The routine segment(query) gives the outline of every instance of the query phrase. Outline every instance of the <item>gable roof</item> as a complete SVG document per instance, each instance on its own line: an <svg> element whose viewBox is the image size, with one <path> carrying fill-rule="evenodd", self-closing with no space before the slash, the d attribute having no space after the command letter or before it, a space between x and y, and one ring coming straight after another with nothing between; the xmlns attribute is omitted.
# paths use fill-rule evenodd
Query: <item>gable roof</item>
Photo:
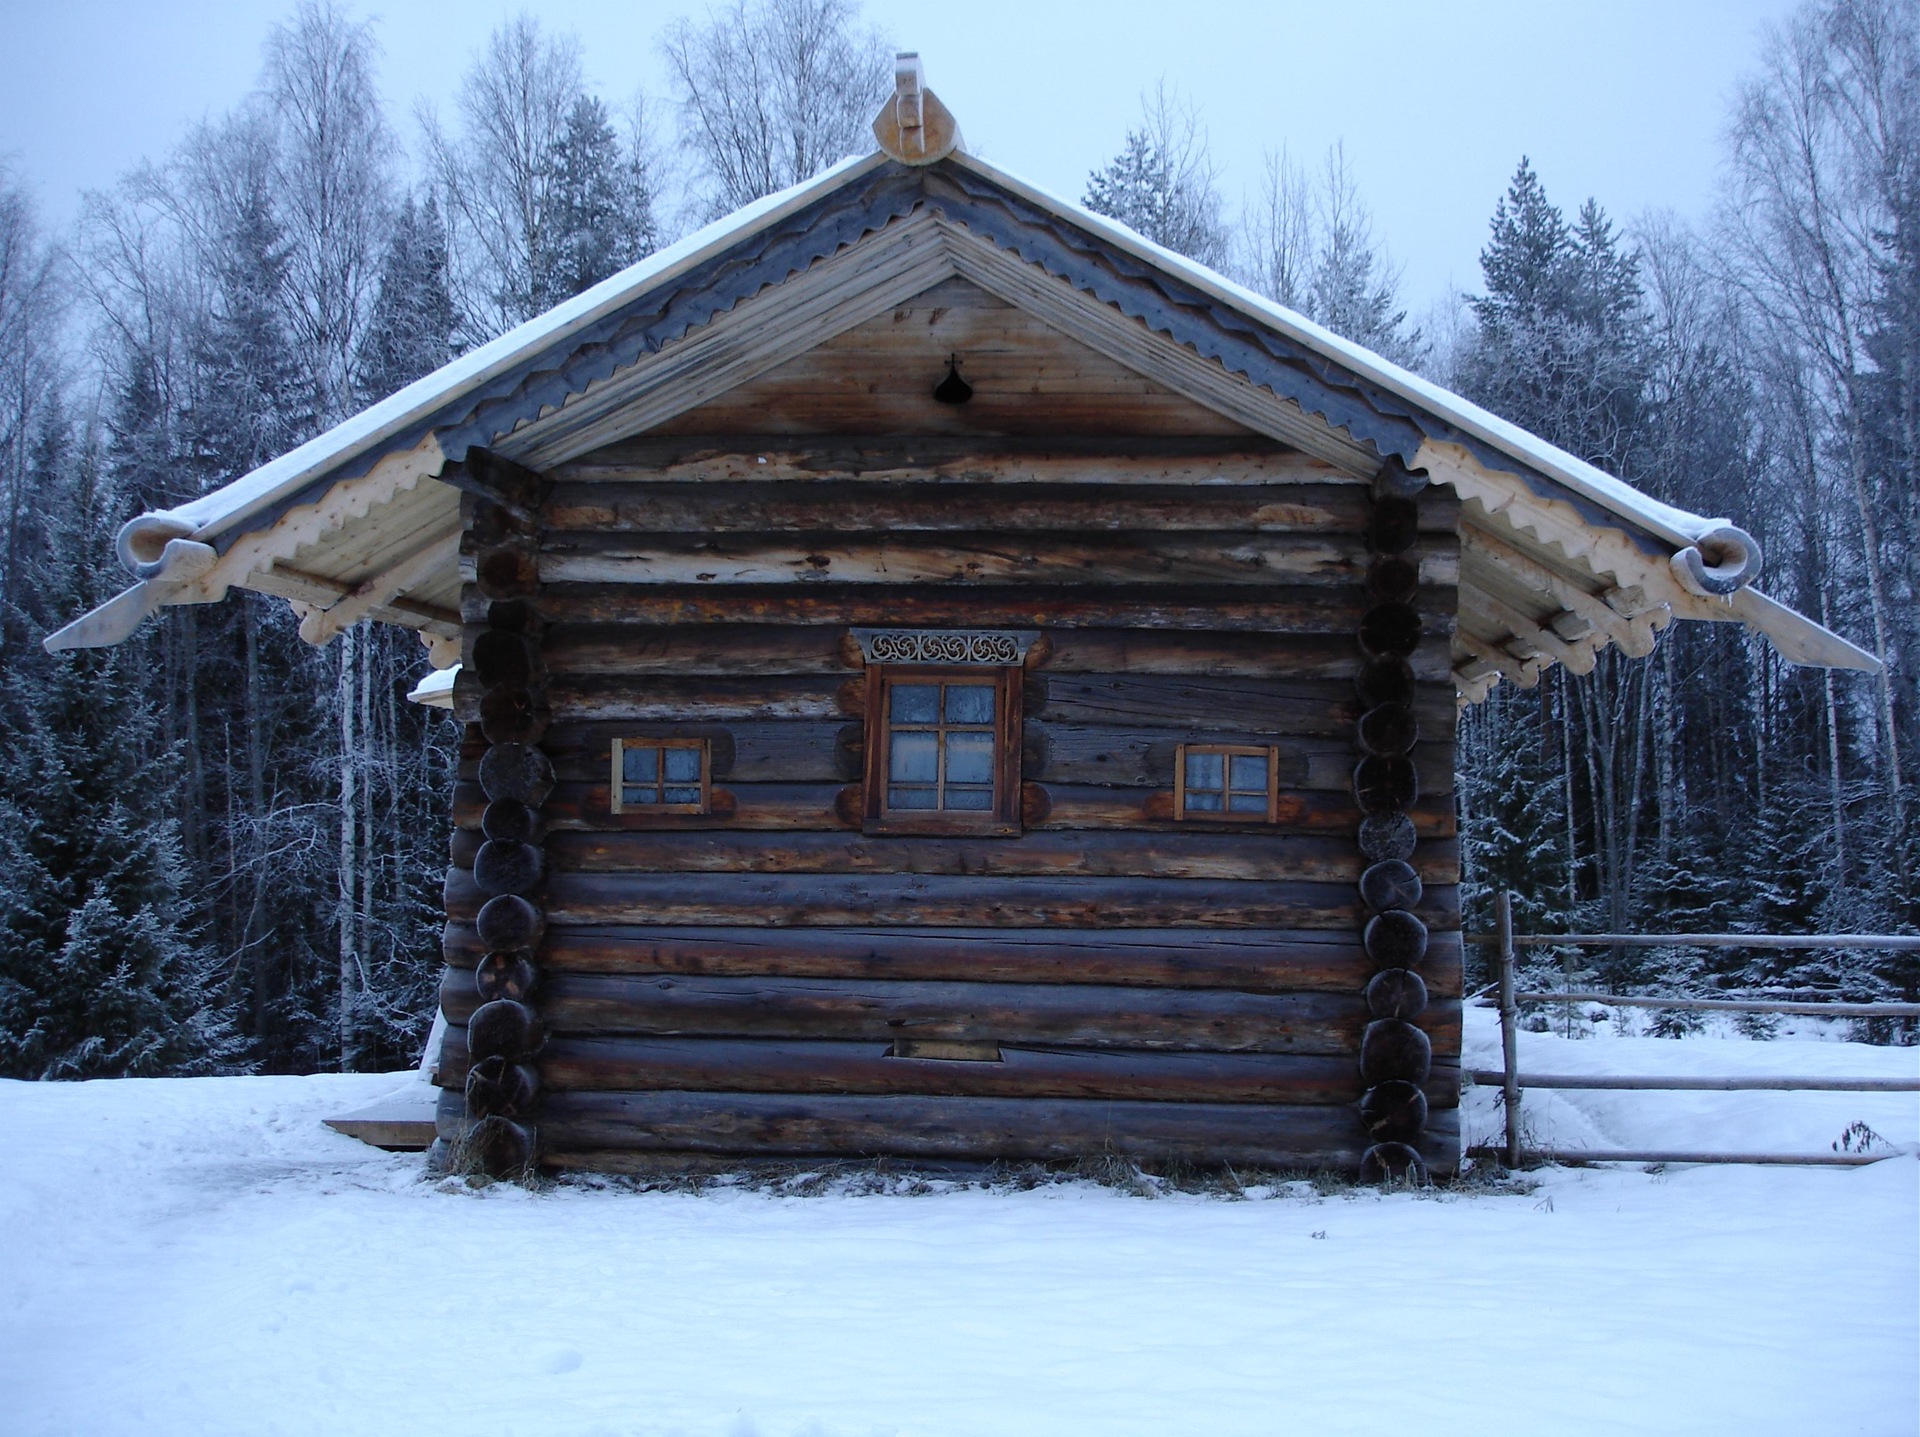
<svg viewBox="0 0 1920 1437"><path fill-rule="evenodd" d="M956 149L931 163L906 163L883 152L849 160L715 223L429 375L260 469L185 505L136 517L121 531L119 551L137 583L44 641L53 649L119 642L160 605L218 601L233 584L287 598L301 615L302 636L320 644L363 617L419 629L439 668L459 657L457 491L433 480L479 446L537 468L557 464L697 406L946 279L960 275L1153 380L1247 426L1366 477L1392 462L1456 489L1465 501L1454 678L1464 699L1476 700L1502 677L1528 686L1554 661L1584 672L1607 642L1643 655L1671 618L1746 622L1794 663L1873 670L1872 656L1753 589L1759 546L1729 521L1680 511L1194 262Z"/></svg>

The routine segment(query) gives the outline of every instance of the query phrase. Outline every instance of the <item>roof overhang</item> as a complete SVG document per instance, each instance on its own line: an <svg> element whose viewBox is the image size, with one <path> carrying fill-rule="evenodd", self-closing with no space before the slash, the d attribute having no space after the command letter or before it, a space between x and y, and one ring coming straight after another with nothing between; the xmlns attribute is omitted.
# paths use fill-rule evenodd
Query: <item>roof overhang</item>
<svg viewBox="0 0 1920 1437"><path fill-rule="evenodd" d="M1030 312L1105 355L1257 431L1369 477L1391 459L1457 491L1465 502L1454 676L1463 700L1477 700L1501 677L1528 686L1553 662L1584 673L1609 642L1631 655L1650 653L1657 631L1674 618L1745 622L1794 664L1875 670L1874 657L1751 588L1759 547L1729 521L1679 511L1201 266L956 150L933 162L902 163L881 153L850 161L720 221L430 375L270 464L188 504L130 520L118 546L137 583L45 641L50 649L117 643L161 605L216 602L235 585L285 597L300 612L302 636L318 644L365 618L419 629L440 668L458 660L459 512L456 489L435 480L479 446L534 467L554 465L687 411L956 274Z"/></svg>

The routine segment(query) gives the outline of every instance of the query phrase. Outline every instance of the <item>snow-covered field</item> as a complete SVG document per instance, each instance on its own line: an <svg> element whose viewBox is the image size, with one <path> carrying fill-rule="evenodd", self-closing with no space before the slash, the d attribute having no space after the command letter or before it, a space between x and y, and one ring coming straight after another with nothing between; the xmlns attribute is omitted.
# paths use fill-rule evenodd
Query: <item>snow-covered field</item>
<svg viewBox="0 0 1920 1437"><path fill-rule="evenodd" d="M1910 1153L1866 1169L1549 1170L1527 1194L1314 1196L1305 1186L1244 1201L1176 1195L1150 1200L1086 1184L920 1195L785 1197L738 1189L685 1193L437 1185L421 1181L419 1157L385 1155L322 1128L320 1118L377 1099L404 1078L355 1076L0 1085L0 1433L26 1434L711 1434L715 1437L824 1437L828 1434L1463 1433L1911 1434L1920 1429L1920 1165ZM1916 1095L1532 1094L1538 1135L1561 1144L1823 1150L1855 1120L1909 1149L1920 1137ZM1527 1038L1522 1065L1535 1071L1916 1073L1920 1052L1811 1041ZM1469 1064L1493 1065L1490 1014L1470 1014ZM1492 1137L1498 1115L1471 1093L1470 1134Z"/></svg>

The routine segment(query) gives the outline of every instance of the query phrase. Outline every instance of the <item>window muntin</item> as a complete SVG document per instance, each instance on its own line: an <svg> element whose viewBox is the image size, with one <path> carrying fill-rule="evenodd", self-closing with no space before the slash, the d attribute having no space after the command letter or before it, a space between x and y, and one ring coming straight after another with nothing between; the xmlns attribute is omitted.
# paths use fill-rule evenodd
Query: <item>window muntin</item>
<svg viewBox="0 0 1920 1437"><path fill-rule="evenodd" d="M1240 745L1190 743L1177 745L1175 808L1176 819L1236 822L1276 822L1278 803L1278 754L1274 748Z"/></svg>
<svg viewBox="0 0 1920 1437"><path fill-rule="evenodd" d="M905 674L888 685L886 724L888 755L886 808L891 811L990 812L993 807L998 683L993 677L918 680Z"/></svg>
<svg viewBox="0 0 1920 1437"><path fill-rule="evenodd" d="M869 668L868 748L866 828L879 832L1018 832L1018 669L977 666L941 668L917 665L876 665Z"/></svg>
<svg viewBox="0 0 1920 1437"><path fill-rule="evenodd" d="M696 738L617 738L612 742L610 787L613 812L704 813L709 810L711 787L711 760L708 740Z"/></svg>

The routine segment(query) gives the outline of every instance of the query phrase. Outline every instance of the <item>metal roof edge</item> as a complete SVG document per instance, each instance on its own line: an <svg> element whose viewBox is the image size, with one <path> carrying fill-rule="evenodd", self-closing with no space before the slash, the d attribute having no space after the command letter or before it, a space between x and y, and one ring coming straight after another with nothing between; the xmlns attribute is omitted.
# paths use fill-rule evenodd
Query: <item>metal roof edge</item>
<svg viewBox="0 0 1920 1437"><path fill-rule="evenodd" d="M162 515L191 526L191 538L202 541L227 533L255 514L432 417L449 402L490 382L530 355L591 325L730 247L874 169L891 163L882 152L847 159L808 179L720 219L429 374L263 466L185 504L142 517Z"/></svg>
<svg viewBox="0 0 1920 1437"><path fill-rule="evenodd" d="M1682 549L1731 520L1705 518L1654 499L1621 480L1476 405L1197 262L1153 242L1122 223L1065 200L969 153L957 152L948 160L1095 234L1146 263L1174 273L1251 320L1275 328L1287 338L1356 373L1618 517Z"/></svg>

